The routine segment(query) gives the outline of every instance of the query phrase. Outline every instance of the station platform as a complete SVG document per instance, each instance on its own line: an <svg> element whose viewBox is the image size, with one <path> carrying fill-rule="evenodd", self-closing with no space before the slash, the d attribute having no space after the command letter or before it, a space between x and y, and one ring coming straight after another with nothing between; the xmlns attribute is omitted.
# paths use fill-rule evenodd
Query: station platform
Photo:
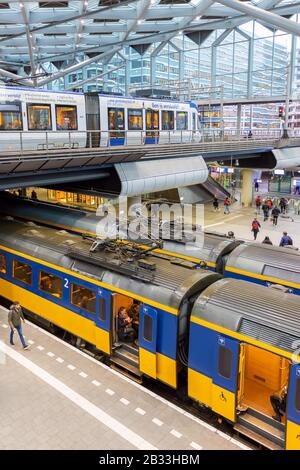
<svg viewBox="0 0 300 470"><path fill-rule="evenodd" d="M291 211L285 216L280 215L278 219L278 225L274 227L270 217L268 221L264 222L262 210L260 214L256 213L256 207L243 208L238 200L230 208L230 214L224 215L224 207L220 200L220 211L215 213L211 204L205 205L205 230L226 233L233 231L236 238L253 241L253 234L251 231L253 218L256 217L261 225L260 231L257 237L257 242L262 242L266 236L269 236L274 246L278 246L284 230L292 237L295 246L300 249L300 216Z"/></svg>
<svg viewBox="0 0 300 470"><path fill-rule="evenodd" d="M91 357L28 321L24 325L23 330L26 340L30 346L30 350L23 350L16 334L14 347L9 345L9 327L7 323L7 310L0 307L0 384L1 418L0 437L1 449L56 449L134 450L138 449L147 450L249 450L249 447L178 407L172 403Z"/></svg>

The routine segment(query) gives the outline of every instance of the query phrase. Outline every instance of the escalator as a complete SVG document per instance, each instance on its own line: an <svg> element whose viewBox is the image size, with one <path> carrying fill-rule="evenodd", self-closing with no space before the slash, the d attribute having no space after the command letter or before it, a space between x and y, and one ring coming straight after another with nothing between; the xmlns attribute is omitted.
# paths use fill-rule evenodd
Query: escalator
<svg viewBox="0 0 300 470"><path fill-rule="evenodd" d="M207 192L210 197L208 201L213 199L215 195L219 200L223 200L227 197L231 197L231 193L213 178L210 175L204 184L201 185L203 189Z"/></svg>

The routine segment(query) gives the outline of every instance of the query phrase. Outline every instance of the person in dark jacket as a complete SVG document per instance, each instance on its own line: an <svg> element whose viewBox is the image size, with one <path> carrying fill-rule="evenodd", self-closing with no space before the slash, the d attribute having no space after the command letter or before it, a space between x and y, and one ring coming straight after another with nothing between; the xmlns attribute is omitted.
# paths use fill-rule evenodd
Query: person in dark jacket
<svg viewBox="0 0 300 470"><path fill-rule="evenodd" d="M133 328L132 327L132 320L129 316L127 312L125 307L121 307L119 310L118 315L118 338L122 341L133 341L135 338L135 332Z"/></svg>
<svg viewBox="0 0 300 470"><path fill-rule="evenodd" d="M272 215L273 223L274 226L277 226L279 214L280 214L280 209L276 207L275 206L272 210L271 215Z"/></svg>
<svg viewBox="0 0 300 470"><path fill-rule="evenodd" d="M273 245L273 244L269 237L267 236L266 236L262 243L265 244L269 245Z"/></svg>
<svg viewBox="0 0 300 470"><path fill-rule="evenodd" d="M25 350L29 348L24 339L22 330L21 319L25 324L25 320L22 308L19 302L15 301L10 307L8 315L8 323L10 327L10 344L14 346L13 338L15 329L16 330L17 330L19 337L23 347Z"/></svg>
<svg viewBox="0 0 300 470"><path fill-rule="evenodd" d="M279 205L280 205L280 209L281 213L285 214L286 212L287 205L287 201L283 196L280 200Z"/></svg>
<svg viewBox="0 0 300 470"><path fill-rule="evenodd" d="M289 246L293 245L293 241L289 235L288 236L287 232L283 232L283 235L280 242L279 246L282 247Z"/></svg>
<svg viewBox="0 0 300 470"><path fill-rule="evenodd" d="M259 233L259 230L261 226L259 222L255 217L252 223L252 228L251 232L252 231L254 236L254 240L258 239L257 238L257 234Z"/></svg>
<svg viewBox="0 0 300 470"><path fill-rule="evenodd" d="M268 205L265 202L262 206L262 208L264 216L264 221L267 221L269 217L269 210L270 210Z"/></svg>
<svg viewBox="0 0 300 470"><path fill-rule="evenodd" d="M213 204L214 210L215 212L219 211L219 202L217 197L215 196L214 195Z"/></svg>

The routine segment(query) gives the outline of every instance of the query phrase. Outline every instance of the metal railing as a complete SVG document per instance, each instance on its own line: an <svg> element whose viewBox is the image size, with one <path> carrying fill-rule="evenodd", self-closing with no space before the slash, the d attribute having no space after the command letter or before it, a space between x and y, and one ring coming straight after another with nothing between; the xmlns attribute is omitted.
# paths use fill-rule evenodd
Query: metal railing
<svg viewBox="0 0 300 470"><path fill-rule="evenodd" d="M241 143L247 143L247 146L255 146L255 142L261 142L278 140L282 138L282 130L278 129L255 129L250 132L245 130L233 129L221 129L217 128L209 129L204 128L199 131L189 130L122 130L104 131L98 130L58 132L52 131L36 131L32 132L12 131L0 132L0 153L10 153L23 152L31 150L38 151L89 148L99 148L123 146L143 146L149 144L165 145L180 144ZM300 138L300 129L292 129L288 131L290 139L296 138Z"/></svg>

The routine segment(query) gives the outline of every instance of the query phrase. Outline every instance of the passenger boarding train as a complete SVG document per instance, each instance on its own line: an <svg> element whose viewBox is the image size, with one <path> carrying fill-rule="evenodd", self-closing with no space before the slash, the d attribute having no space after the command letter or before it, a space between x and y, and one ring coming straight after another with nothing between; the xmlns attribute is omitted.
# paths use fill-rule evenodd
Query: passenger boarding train
<svg viewBox="0 0 300 470"><path fill-rule="evenodd" d="M86 349L98 356L101 352L107 360L121 364L123 369L134 370L141 376L147 376L177 389L183 379L182 370L187 372L187 396L202 407L210 408L217 416L226 420L240 432L272 449L300 449L300 355L295 346L300 339L300 316L299 297L235 279L223 278L217 273L199 268L196 263L188 263L180 258L163 256L157 253L147 253L142 248L130 246L120 248L116 242L103 242L92 252L90 242L64 231L11 220L0 220L0 296L8 301L19 300L28 315L46 327L60 329L84 344ZM118 312L121 306L129 309L134 301L139 304L138 343L122 342L118 336ZM278 421L273 418L275 411L271 405L271 396L284 395L288 403L282 410L282 418Z"/></svg>
<svg viewBox="0 0 300 470"><path fill-rule="evenodd" d="M285 287L290 293L300 295L300 252L293 249L270 246L254 242L245 242L241 240L233 239L223 234L205 233L202 245L191 248L190 244L173 240L164 240L162 248L155 251L166 256L175 256L198 265L205 264L208 269L227 277L241 279L267 286L278 284ZM98 224L100 219L94 213L54 204L14 197L7 193L1 193L0 198L0 213L22 219L31 221L48 226L63 229L78 235L87 235L95 237Z"/></svg>
<svg viewBox="0 0 300 470"><path fill-rule="evenodd" d="M25 149L29 150L42 149L94 147L113 145L133 145L165 143L200 141L200 124L196 104L189 102L185 102L93 94L86 94L74 92L59 92L37 89L30 89L14 87L0 87L0 150L14 150Z"/></svg>

